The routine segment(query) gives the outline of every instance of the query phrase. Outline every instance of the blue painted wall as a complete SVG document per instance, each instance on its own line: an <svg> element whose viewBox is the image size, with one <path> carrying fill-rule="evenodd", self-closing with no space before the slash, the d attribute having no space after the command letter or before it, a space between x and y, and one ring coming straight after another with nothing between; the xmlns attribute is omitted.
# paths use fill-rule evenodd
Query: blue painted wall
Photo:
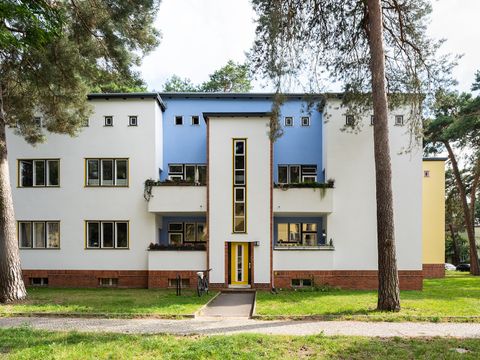
<svg viewBox="0 0 480 360"><path fill-rule="evenodd" d="M278 244L277 243L278 237L278 224L281 223L317 223L317 240L318 244L321 240L321 237L323 229L323 217L274 217L274 245ZM328 240L328 233L327 238Z"/></svg>
<svg viewBox="0 0 480 360"><path fill-rule="evenodd" d="M157 229L157 236L159 236L159 243L163 245L168 245L168 225L169 223L188 222L201 222L206 223L206 217L188 217L184 216L184 217L177 216L175 217L163 217L162 220L162 229Z"/></svg>
<svg viewBox="0 0 480 360"><path fill-rule="evenodd" d="M238 98L234 99L216 98L170 98L165 94L162 98L166 106L163 116L164 155L163 168L159 178L164 181L168 176L168 164L177 163L206 163L206 125L202 116L202 112L271 112L272 101L267 98ZM323 181L322 172L322 114L316 110L309 111L304 101L297 99L290 99L281 108L282 115L281 120L282 126L284 126L283 116L294 116L294 126L286 128L283 136L274 145L274 178L277 182L277 164L317 164L318 181ZM300 116L311 116L310 127L302 127L300 123ZM192 114L200 117L200 125L191 125L191 118ZM183 126L175 125L175 115L183 115Z"/></svg>

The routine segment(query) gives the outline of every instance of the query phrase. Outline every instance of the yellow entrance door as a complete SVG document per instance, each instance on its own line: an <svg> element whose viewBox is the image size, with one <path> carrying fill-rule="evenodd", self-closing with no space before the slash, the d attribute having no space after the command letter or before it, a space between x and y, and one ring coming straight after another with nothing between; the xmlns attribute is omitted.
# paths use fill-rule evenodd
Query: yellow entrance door
<svg viewBox="0 0 480 360"><path fill-rule="evenodd" d="M231 256L230 260L231 266L231 285L249 285L249 248L248 243L243 243L231 242Z"/></svg>

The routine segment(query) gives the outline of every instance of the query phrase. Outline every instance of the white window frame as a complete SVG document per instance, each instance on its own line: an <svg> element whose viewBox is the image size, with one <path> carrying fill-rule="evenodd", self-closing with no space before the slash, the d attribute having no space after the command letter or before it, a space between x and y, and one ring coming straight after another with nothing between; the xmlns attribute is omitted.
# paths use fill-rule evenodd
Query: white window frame
<svg viewBox="0 0 480 360"><path fill-rule="evenodd" d="M170 245L179 244L183 244L184 242L184 236L183 232L169 232L168 235L168 240ZM172 242L171 238L173 237L171 236L180 236L180 242Z"/></svg>
<svg viewBox="0 0 480 360"><path fill-rule="evenodd" d="M289 182L289 166L287 165L278 165L277 169L278 175L278 183L281 184L288 184ZM282 168L286 168L287 173L286 176L286 182L280 182L280 170L281 166Z"/></svg>
<svg viewBox="0 0 480 360"><path fill-rule="evenodd" d="M45 167L46 177L46 185L44 186L51 187L56 187L60 186L60 161L57 159L48 159L47 158ZM56 162L58 163L58 184L56 185L51 185L50 182L50 164Z"/></svg>
<svg viewBox="0 0 480 360"><path fill-rule="evenodd" d="M138 116L136 115L130 115L129 118L129 126L134 127L138 126Z"/></svg>
<svg viewBox="0 0 480 360"><path fill-rule="evenodd" d="M60 244L61 240L60 235L60 220L21 220L17 221L18 237L18 244L20 249L60 249ZM57 247L53 246L49 246L49 242L48 240L49 234L48 225L53 223L58 224L58 233L59 239ZM22 234L22 228L21 224L29 224L29 235L31 243L31 247L22 246L21 242ZM43 228L44 246L36 246L36 228L37 224L42 224Z"/></svg>
<svg viewBox="0 0 480 360"><path fill-rule="evenodd" d="M46 187L46 164L45 160L41 159L36 159L34 160L33 161L33 187ZM37 172L36 167L37 163L43 163L43 173L44 183L42 184L37 184Z"/></svg>
<svg viewBox="0 0 480 360"><path fill-rule="evenodd" d="M104 126L107 127L113 127L114 125L113 116L111 115L107 115L109 116L104 116Z"/></svg>
<svg viewBox="0 0 480 360"><path fill-rule="evenodd" d="M371 115L370 118L370 125L373 126L374 124L374 117L375 119L374 115Z"/></svg>
<svg viewBox="0 0 480 360"><path fill-rule="evenodd" d="M284 126L287 127L293 127L294 125L294 118L291 116L286 116L284 119Z"/></svg>
<svg viewBox="0 0 480 360"><path fill-rule="evenodd" d="M195 222L185 222L183 227L184 229L184 237L183 239L184 243L193 243L197 242L197 227ZM193 226L194 230L193 235L193 240L187 240L187 226Z"/></svg>
<svg viewBox="0 0 480 360"><path fill-rule="evenodd" d="M129 221L115 221L114 224L114 243L115 249L129 249L130 233L130 225ZM120 224L126 224L126 228L127 244L126 246L119 246L118 243L118 233L119 235L118 226Z"/></svg>
<svg viewBox="0 0 480 360"><path fill-rule="evenodd" d="M309 127L310 125L310 116L302 116L301 119L301 126L304 127ZM303 121L306 120L306 123Z"/></svg>
<svg viewBox="0 0 480 360"><path fill-rule="evenodd" d="M103 248L110 249L115 247L116 236L115 231L116 224L112 221L102 221L100 224L100 247ZM111 242L112 240L112 246L105 246L104 243L104 225L106 224L111 224L112 228L112 237Z"/></svg>
<svg viewBox="0 0 480 360"><path fill-rule="evenodd" d="M104 159L100 159L100 186L115 186L115 161L114 159L106 158L102 158ZM110 180L105 180L104 177L104 162L108 162L106 161L111 162L112 166L112 179ZM105 184L105 181L111 181L111 184Z"/></svg>
<svg viewBox="0 0 480 360"><path fill-rule="evenodd" d="M192 115L191 118L191 125L194 126L199 126L200 124L200 117L197 115ZM197 123L194 123L194 119L196 119Z"/></svg>
<svg viewBox="0 0 480 360"><path fill-rule="evenodd" d="M182 126L183 124L183 116L181 115L175 115L174 118L174 125L177 126ZM182 122L178 124L177 124L177 119L178 119Z"/></svg>
<svg viewBox="0 0 480 360"><path fill-rule="evenodd" d="M101 232L102 234L102 230L101 221L86 221L86 248L89 249L101 249L102 237ZM90 233L89 230L90 224L97 224L98 226L98 246L90 246L90 236L89 238Z"/></svg>
<svg viewBox="0 0 480 360"><path fill-rule="evenodd" d="M402 115L395 115L395 126L403 126L404 124L404 116Z"/></svg>
<svg viewBox="0 0 480 360"><path fill-rule="evenodd" d="M355 124L355 116L351 114L347 114L346 116L345 114L345 125L348 126L354 126Z"/></svg>
<svg viewBox="0 0 480 360"><path fill-rule="evenodd" d="M130 225L128 220L86 220L85 230L86 232L85 237L86 241L85 248L88 249L107 249L111 250L124 249L129 249L130 239L129 233L130 229L129 225ZM113 247L105 247L104 243L103 224L106 223L113 223ZM119 223L126 224L127 238L127 247L118 247L118 232L117 228ZM99 229L98 234L99 236L98 247L90 246L89 229L90 224L98 224Z"/></svg>

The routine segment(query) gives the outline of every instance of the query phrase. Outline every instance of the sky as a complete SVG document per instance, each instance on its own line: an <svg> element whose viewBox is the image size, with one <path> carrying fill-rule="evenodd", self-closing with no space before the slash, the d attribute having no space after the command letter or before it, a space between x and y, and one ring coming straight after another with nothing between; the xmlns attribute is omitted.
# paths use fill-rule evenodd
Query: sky
<svg viewBox="0 0 480 360"><path fill-rule="evenodd" d="M162 0L158 16L155 25L162 33L161 43L156 50L144 58L140 71L150 90L161 91L165 80L174 74L191 79L195 83L200 83L208 79L209 75L224 65L231 59L237 62L244 62L246 52L250 49L255 37L255 15L249 0ZM464 54L454 72L455 78L459 81L458 90L468 91L474 78L475 71L480 69L480 27L477 22L480 11L480 0L432 0L433 9L429 31L430 37L447 40L441 48L441 53ZM256 82L253 90L263 92L271 90ZM329 91L339 91L338 85L332 85Z"/></svg>

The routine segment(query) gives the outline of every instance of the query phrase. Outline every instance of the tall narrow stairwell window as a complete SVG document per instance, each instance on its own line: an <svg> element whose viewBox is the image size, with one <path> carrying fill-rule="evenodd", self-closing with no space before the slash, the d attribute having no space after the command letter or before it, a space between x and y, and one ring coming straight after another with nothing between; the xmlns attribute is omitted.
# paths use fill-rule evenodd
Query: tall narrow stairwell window
<svg viewBox="0 0 480 360"><path fill-rule="evenodd" d="M247 173L246 164L247 148L246 139L234 139L233 142L233 233L246 233L247 229L246 224L246 185Z"/></svg>

